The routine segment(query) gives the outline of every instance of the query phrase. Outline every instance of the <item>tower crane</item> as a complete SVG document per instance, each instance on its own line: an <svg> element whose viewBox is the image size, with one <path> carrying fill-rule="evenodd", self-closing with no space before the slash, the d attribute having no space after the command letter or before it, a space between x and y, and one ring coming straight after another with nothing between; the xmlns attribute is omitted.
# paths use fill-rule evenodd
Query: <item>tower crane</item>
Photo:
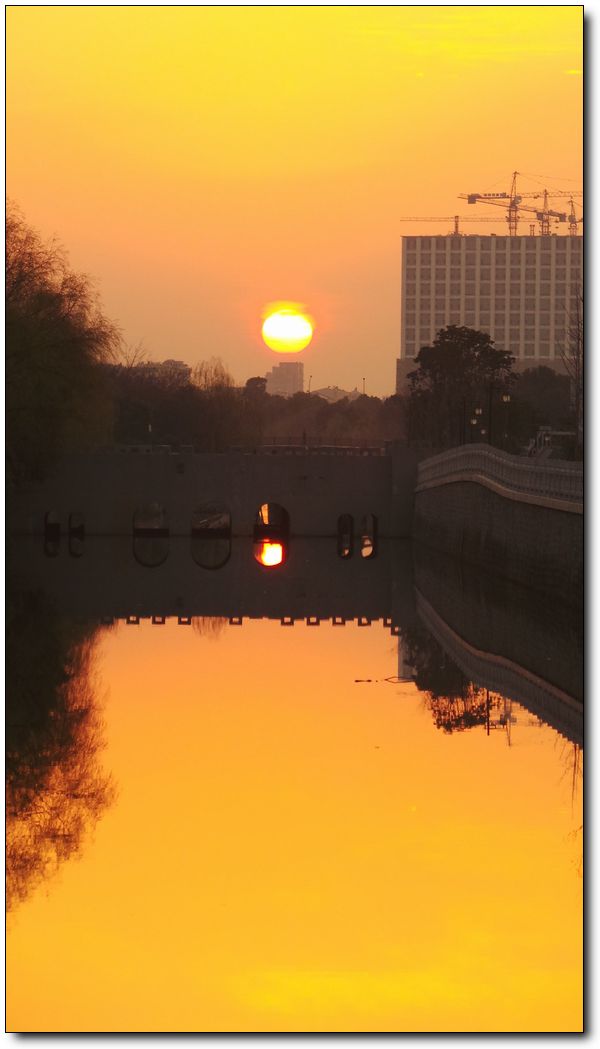
<svg viewBox="0 0 600 1049"><path fill-rule="evenodd" d="M569 223L569 235L574 236L578 235L578 223L583 221L583 217L578 219L575 212L575 203L574 198L583 196L581 192L569 190L554 190L550 192L546 189L542 191L523 194L523 198L532 199L538 199L542 196L544 201L543 207L543 211L537 214L538 219L542 222L542 218L546 223L546 228L545 235L549 235L549 218L545 219L547 215L558 215L560 214L548 210L548 200L556 198L568 198L568 202L570 206L570 211L566 218ZM560 222L566 219L559 218Z"/></svg>
<svg viewBox="0 0 600 1049"><path fill-rule="evenodd" d="M524 194L523 197L530 199L535 199L543 195L543 206L541 211L527 206L523 206L522 210L535 210L537 218L540 224L540 235L545 236L550 236L550 221L551 217L555 217L558 221L563 222L567 219L566 213L554 211L549 208L549 194L547 189L543 189L543 193Z"/></svg>
<svg viewBox="0 0 600 1049"><path fill-rule="evenodd" d="M542 192L521 194L517 193L517 177L519 172L513 172L510 192L458 194L460 199L466 199L469 204L480 202L502 207L506 209L506 219L508 226L509 236L516 236L518 230L519 212L534 213L540 225L540 232L542 236L550 236L550 221L553 217L559 222L567 222L567 213L553 210L549 206L549 197L551 196L546 189ZM543 205L542 209L522 203L524 197L535 198L543 196Z"/></svg>
<svg viewBox="0 0 600 1049"><path fill-rule="evenodd" d="M583 214L578 220L575 210L575 204L572 195L569 200L570 210L568 217L569 225L569 236L578 236L578 224L583 222Z"/></svg>
<svg viewBox="0 0 600 1049"><path fill-rule="evenodd" d="M509 230L509 236L516 236L518 225L518 207L522 198L517 194L516 183L518 173L516 170L513 174L510 193L503 192L459 194L460 199L466 199L469 204L474 204L480 201L503 207L507 207L507 219Z"/></svg>

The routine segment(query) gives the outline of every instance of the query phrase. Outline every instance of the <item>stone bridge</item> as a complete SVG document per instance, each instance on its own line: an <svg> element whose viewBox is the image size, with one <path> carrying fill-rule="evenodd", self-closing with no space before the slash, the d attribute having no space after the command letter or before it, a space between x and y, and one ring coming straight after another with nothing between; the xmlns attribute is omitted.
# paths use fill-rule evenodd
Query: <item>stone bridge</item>
<svg viewBox="0 0 600 1049"><path fill-rule="evenodd" d="M265 502L281 505L289 516L291 535L309 537L336 536L340 515L352 517L357 535L367 514L375 517L380 537L407 537L411 535L417 455L399 444L390 444L382 455L379 448L352 449L353 455L344 448L323 450L295 449L292 455L281 449L273 454L236 451L210 454L190 451L141 454L130 451L75 455L64 459L46 480L29 486L8 500L8 530L14 534L42 535L49 516L66 535L71 520L88 535L131 536L135 511L149 505L162 508L164 527L171 536L190 536L193 515L214 509L229 514L232 536L252 536L258 509Z"/></svg>

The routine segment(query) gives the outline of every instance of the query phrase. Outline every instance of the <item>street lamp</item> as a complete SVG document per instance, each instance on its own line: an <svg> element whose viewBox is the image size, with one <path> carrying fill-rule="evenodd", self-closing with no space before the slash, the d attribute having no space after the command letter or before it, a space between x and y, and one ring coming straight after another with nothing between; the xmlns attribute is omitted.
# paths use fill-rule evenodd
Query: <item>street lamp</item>
<svg viewBox="0 0 600 1049"><path fill-rule="evenodd" d="M505 450L508 438L508 415L509 405L511 401L511 395L507 392L502 393L502 400L504 407L504 437L503 442Z"/></svg>
<svg viewBox="0 0 600 1049"><path fill-rule="evenodd" d="M474 407L474 415L475 419L474 426L480 426L482 420L481 418L483 414L483 407Z"/></svg>
<svg viewBox="0 0 600 1049"><path fill-rule="evenodd" d="M470 433L470 442L472 444L476 425L478 421L474 415L470 420L470 424L471 428Z"/></svg>

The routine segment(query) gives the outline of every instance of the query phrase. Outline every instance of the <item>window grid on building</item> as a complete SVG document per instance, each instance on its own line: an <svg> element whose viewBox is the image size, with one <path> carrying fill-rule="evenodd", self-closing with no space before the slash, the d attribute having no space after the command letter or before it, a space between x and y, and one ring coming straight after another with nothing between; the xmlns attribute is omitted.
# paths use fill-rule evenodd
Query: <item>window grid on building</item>
<svg viewBox="0 0 600 1049"><path fill-rule="evenodd" d="M403 239L402 270L401 359L412 360L423 346L431 343L437 331L450 324L465 325L489 332L498 348L508 350L518 360L544 359L544 363L558 360L581 293L583 265L583 237L537 237L459 236L444 237L412 237Z"/></svg>

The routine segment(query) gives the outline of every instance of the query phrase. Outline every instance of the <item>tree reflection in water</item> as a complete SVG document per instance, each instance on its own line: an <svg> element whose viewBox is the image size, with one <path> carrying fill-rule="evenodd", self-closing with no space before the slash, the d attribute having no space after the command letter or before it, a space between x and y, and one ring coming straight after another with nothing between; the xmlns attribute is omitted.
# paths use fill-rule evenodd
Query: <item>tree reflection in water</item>
<svg viewBox="0 0 600 1049"><path fill-rule="evenodd" d="M26 898L39 883L53 876L64 861L77 854L115 795L115 786L99 765L99 754L104 745L103 728L94 673L94 655L100 630L60 620L44 594L19 592L9 584L7 594L6 809L6 898L9 911Z"/></svg>
<svg viewBox="0 0 600 1049"><path fill-rule="evenodd" d="M192 618L192 627L195 633L211 640L217 640L228 623L228 619L223 617L209 616L196 616Z"/></svg>
<svg viewBox="0 0 600 1049"><path fill-rule="evenodd" d="M402 638L405 648L406 660L413 668L413 678L418 688L426 697L426 704L432 715L436 727L450 733L488 724L492 713L497 712L502 701L501 697L471 683L424 626L414 625L409 629L402 629Z"/></svg>

